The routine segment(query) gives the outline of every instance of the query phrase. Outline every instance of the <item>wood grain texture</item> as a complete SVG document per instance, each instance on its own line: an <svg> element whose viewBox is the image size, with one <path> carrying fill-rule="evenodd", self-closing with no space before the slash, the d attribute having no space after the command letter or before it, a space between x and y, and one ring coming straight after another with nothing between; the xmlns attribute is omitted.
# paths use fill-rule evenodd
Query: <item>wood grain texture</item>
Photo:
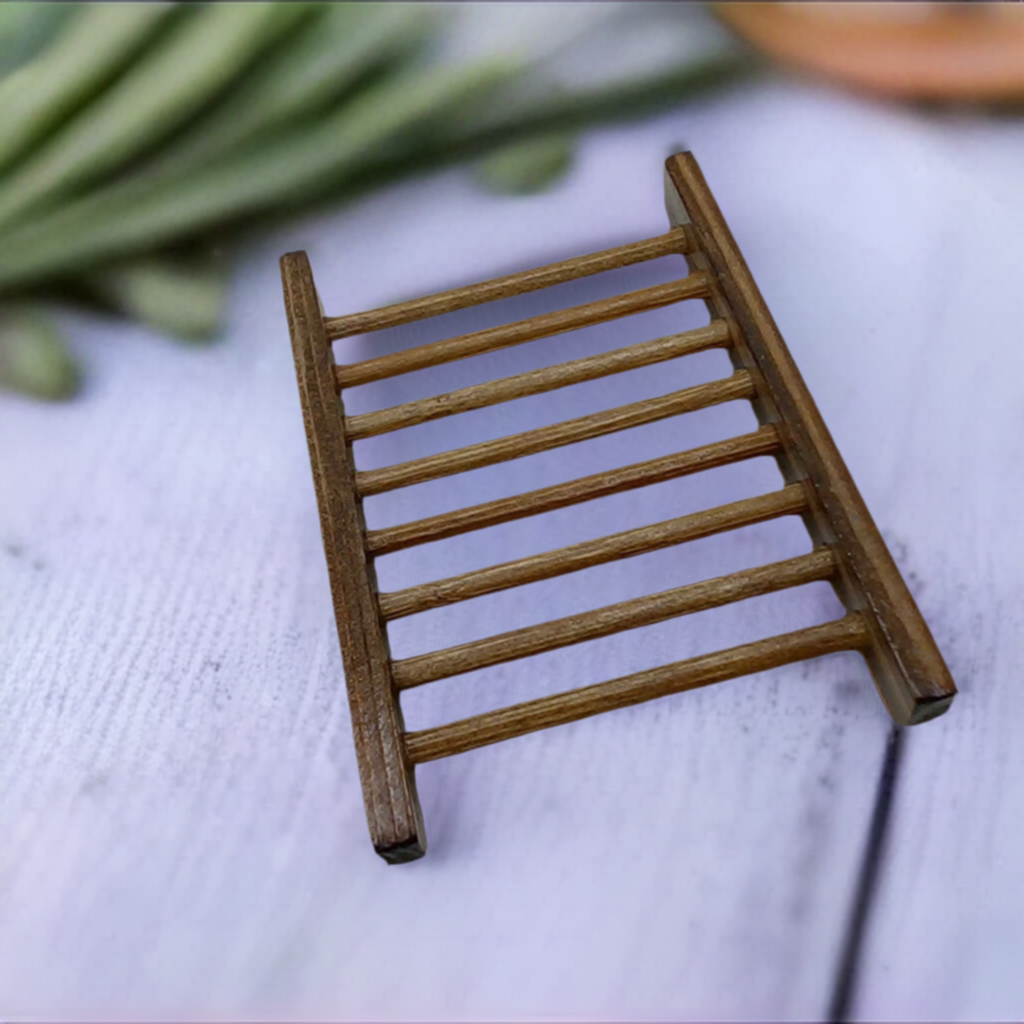
<svg viewBox="0 0 1024 1024"><path fill-rule="evenodd" d="M401 737L404 727L400 708L393 691L387 640L376 611L374 571L363 550L365 523L356 496L351 451L344 434L342 405L334 390L331 369L334 360L326 343L320 306L306 254L297 251L281 257L282 283L318 504L351 711L355 744L369 828L375 850L389 863L401 863L425 855L426 839L412 765L406 759Z"/></svg>
<svg viewBox="0 0 1024 1024"><path fill-rule="evenodd" d="M542 698L451 724L406 734L406 746L412 760L419 763L449 756L508 739L654 699L827 654L862 648L870 639L862 618L855 614L838 621L705 655L550 697Z"/></svg>
<svg viewBox="0 0 1024 1024"><path fill-rule="evenodd" d="M727 345L729 341L729 329L723 320L678 334L496 380L389 408L346 418L346 435L353 440L374 436L453 415L557 389Z"/></svg>
<svg viewBox="0 0 1024 1024"><path fill-rule="evenodd" d="M665 256L687 252L689 241L683 232L672 230L664 235L459 288L365 312L326 319L325 328L329 340L336 340L354 335L387 329L473 306L549 287L584 277Z"/></svg>
<svg viewBox="0 0 1024 1024"><path fill-rule="evenodd" d="M655 524L622 532L400 591L380 594L378 600L382 617L390 620L581 570L612 561L650 552L783 516L804 513L807 503L802 488L790 485L782 490Z"/></svg>
<svg viewBox="0 0 1024 1024"><path fill-rule="evenodd" d="M501 499L398 525L366 531L366 546L368 553L383 554L555 510L602 497L648 486L752 458L774 454L780 444L774 427L765 426L754 432L696 448Z"/></svg>
<svg viewBox="0 0 1024 1024"><path fill-rule="evenodd" d="M694 274L682 279L501 326L408 349L356 363L336 366L334 371L338 388L349 388L544 338L649 311L690 299L703 297L707 292L707 282L702 274Z"/></svg>
<svg viewBox="0 0 1024 1024"><path fill-rule="evenodd" d="M750 378L743 370L726 379L684 389L662 396L637 402L529 431L374 470L356 472L356 488L363 497L452 475L599 437L670 417L749 397L754 393Z"/></svg>
<svg viewBox="0 0 1024 1024"><path fill-rule="evenodd" d="M623 631L789 588L832 578L836 561L828 549L820 549L802 556L704 581L472 642L452 648L394 662L393 670L396 687L408 689L441 679L595 639Z"/></svg>
<svg viewBox="0 0 1024 1024"><path fill-rule="evenodd" d="M811 508L818 541L836 543L843 567L836 589L849 610L863 611L875 640L865 654L881 698L894 719L901 725L917 724L946 712L957 690L932 636L873 521L762 298L693 156L686 153L670 157L665 171L688 212L691 225L682 229L694 233L694 245L706 258L713 276L742 332L745 347L768 391L760 396L784 425L784 447L790 457L782 465L791 480L804 476L815 493Z"/></svg>
<svg viewBox="0 0 1024 1024"><path fill-rule="evenodd" d="M570 190L518 200L483 195L462 175L433 176L377 194L245 248L223 344L191 353L130 322L62 314L76 348L89 353L90 385L76 401L48 407L0 395L6 485L0 508L3 571L0 760L4 823L0 1003L8 1020L824 1020L889 726L857 655L836 655L625 709L424 764L416 773L430 832L431 854L399 873L387 870L368 845L341 664L276 265L280 252L309 248L326 305L340 309L368 276L371 262L416 294L661 229L650 183L681 123L675 110L665 117L588 137ZM1024 352L1012 325L1024 322L1024 208L1018 198L1024 121L952 117L941 124L780 81L687 106L686 132L824 416L961 688L954 713L904 735L904 761L852 1021L1024 1019L1021 874L1024 678L1020 395ZM719 503L732 500L725 477L770 471L763 461L624 496L660 519L678 514L679 485ZM428 722L405 710L410 729L457 721L486 710L459 680L406 694L438 711ZM632 673L614 637L598 652L566 648L564 686ZM395 972L395 921L429 922L429 935ZM403 523L429 512L409 490L389 498ZM658 566L637 559L620 566L639 594ZM537 293L510 302L518 319L550 308ZM428 616L399 624L426 651L431 640ZM431 547L405 553L418 578L429 579ZM439 448L463 445L453 419L437 423ZM545 520L525 521L549 548L565 542ZM451 505L488 498L453 477ZM623 402L612 377L593 386L609 406ZM611 437L616 466L646 457ZM727 621L705 638L718 648L737 642ZM524 467L522 489L550 484L541 467ZM487 308L466 313L464 331L489 326ZM649 429L672 452L675 422ZM510 628L481 609L481 630ZM532 368L521 349L503 372ZM422 252L444 241L444 268ZM646 337L625 321L620 344Z"/></svg>
<svg viewBox="0 0 1024 1024"><path fill-rule="evenodd" d="M708 327L348 418L339 399L331 402L327 331L306 258L292 254L281 263L328 559L335 597L356 722L364 720L373 701L375 733L355 730L364 785L377 803L368 813L372 833L393 838L374 844L388 860L411 859L424 851L410 757L404 747L396 692L812 581L830 579L860 630L868 629L873 639L865 653L886 706L901 725L921 721L945 711L955 691L938 651L866 509L691 155L682 153L667 161L667 207L675 231L687 239L688 278L333 369L333 383L337 391L664 306L696 295L705 298L713 320ZM738 398L751 398L788 484L784 490L378 596L361 502L364 497L581 442ZM802 514L817 545L813 553L394 662L390 658L383 623L790 514ZM651 364L731 342L732 377L547 426L379 469L356 473L351 442ZM563 503L610 489L608 479L571 484L553 497ZM491 519L542 509L553 494L490 510ZM518 280L527 291L547 277L574 273L572 262ZM470 303L470 292L439 297L436 308ZM389 315L413 317L432 307L421 302ZM509 277L495 287L511 295L517 280ZM423 527L405 534L406 541L424 538ZM293 310L304 302L305 319ZM334 463L345 469L334 478Z"/></svg>

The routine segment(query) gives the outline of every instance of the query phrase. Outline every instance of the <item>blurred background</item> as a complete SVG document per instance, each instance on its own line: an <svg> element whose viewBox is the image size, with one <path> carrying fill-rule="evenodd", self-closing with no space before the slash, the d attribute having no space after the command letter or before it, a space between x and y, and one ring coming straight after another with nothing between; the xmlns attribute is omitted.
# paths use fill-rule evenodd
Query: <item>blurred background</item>
<svg viewBox="0 0 1024 1024"><path fill-rule="evenodd" d="M183 341L202 342L220 335L232 257L247 236L314 209L336 207L404 176L430 173L446 163L468 164L482 188L520 194L549 188L569 171L581 132L612 122L633 122L749 80L788 72L916 106L1015 111L1024 97L1024 23L1018 3L764 4L525 3L471 4L13 4L0 7L0 240L0 384L43 399L68 398L82 385L82 359L73 357L51 312L55 303L88 304L136 319Z"/></svg>
<svg viewBox="0 0 1024 1024"><path fill-rule="evenodd" d="M1024 508L1024 5L1007 3L4 4L0 5L0 548L4 570L0 614L0 810L0 1012L5 1019L640 1020L1021 1020L1024 1003L1024 754L1015 732L1023 718ZM694 151L835 438L943 650L961 692L947 716L906 733L892 732L862 665L840 658L670 699L425 766L419 777L432 851L417 864L385 869L369 847L277 267L282 252L308 250L327 314L341 315L663 233L662 162L680 148ZM416 327L352 341L342 359L431 340ZM495 483L515 491L579 475L565 458ZM713 478L706 490L665 492L665 509L726 499L736 480ZM643 324L579 342L605 348L652 337ZM667 557L629 569L638 588L679 567ZM456 333L483 326L467 313L428 330ZM525 345L500 364L510 374L533 366ZM504 310L515 320L541 310L539 294ZM583 281L558 294L566 305L594 299ZM428 499L466 505L470 492L446 486ZM464 713L469 691L448 693L436 708ZM616 280L620 291L656 283L637 269ZM370 458L403 458L384 444ZM692 642L685 630L656 643Z"/></svg>
<svg viewBox="0 0 1024 1024"><path fill-rule="evenodd" d="M93 5L5 3L0 11L0 100L5 126L0 147L0 233L4 240L0 285L3 383L42 398L69 397L81 385L82 373L47 310L54 300L87 302L133 317L182 340L207 341L220 334L232 256L248 235L314 209L336 207L403 177L426 174L447 163L473 164L482 187L515 193L543 189L568 171L579 132L590 125L643 116L747 69L751 61L704 10L653 6L512 4L199 4Z"/></svg>

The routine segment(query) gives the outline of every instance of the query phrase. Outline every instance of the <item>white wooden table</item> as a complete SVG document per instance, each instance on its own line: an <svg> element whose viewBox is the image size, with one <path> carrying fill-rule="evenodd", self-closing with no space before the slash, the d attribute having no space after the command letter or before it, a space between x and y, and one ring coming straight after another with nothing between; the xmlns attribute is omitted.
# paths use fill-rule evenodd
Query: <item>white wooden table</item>
<svg viewBox="0 0 1024 1024"><path fill-rule="evenodd" d="M744 90L634 128L595 133L584 141L577 170L553 193L524 200L484 196L458 171L404 186L263 241L237 275L229 339L217 349L190 352L139 329L83 316L68 320L93 372L84 398L63 407L0 399L3 683L0 1010L5 1019L95 1017L384 1020L639 1019L1019 1019L1024 1013L1024 749L1022 530L1024 443L1024 125L1015 120L936 119L783 83ZM871 845L891 729L860 658L844 655L655 702L427 765L418 772L431 849L418 863L387 868L367 840L315 503L280 293L276 257L305 247L329 313L340 314L663 232L661 161L681 141L694 150L839 445L942 647L961 692L949 715L901 735L887 818ZM759 636L835 614L828 588L649 628L638 645L613 637L583 656L557 651L530 669L426 687L405 704L412 728ZM615 565L545 590L544 604L474 602L394 630L397 656L596 605L605 583L637 594L795 553L802 529L778 524ZM776 485L775 469L759 462L621 497L603 513L574 510L549 522L397 558L380 572L390 588L732 500ZM558 452L369 507L371 525L441 510L699 443L749 422L734 409L667 423L573 457ZM495 435L598 408L716 375L712 357L600 384L554 407L519 402L491 411ZM681 314L666 312L496 354L487 369L509 373L667 332ZM450 420L366 445L363 465L379 465L459 443ZM469 312L351 344L360 354L483 325ZM510 319L553 308L542 292L504 307ZM623 290L664 279L655 267L622 272ZM469 363L451 365L445 389L477 379ZM402 401L402 383L386 381L369 404ZM587 301L590 284L576 282L557 301Z"/></svg>

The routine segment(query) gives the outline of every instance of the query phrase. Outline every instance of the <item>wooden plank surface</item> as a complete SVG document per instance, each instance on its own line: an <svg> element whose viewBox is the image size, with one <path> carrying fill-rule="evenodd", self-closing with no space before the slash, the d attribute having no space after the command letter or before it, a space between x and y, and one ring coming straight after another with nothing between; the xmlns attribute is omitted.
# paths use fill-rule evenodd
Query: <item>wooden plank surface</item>
<svg viewBox="0 0 1024 1024"><path fill-rule="evenodd" d="M853 377L863 381L868 365L884 360L886 375L874 394L877 408L886 410L892 436L915 436L914 457L888 469L878 495L887 505L904 509L894 526L900 554L935 633L946 638L944 652L961 692L948 716L906 734L897 776L891 824L850 1011L852 1020L1010 1021L1024 1018L1024 749L1019 739L1024 720L1024 524L1024 431L1022 427L1024 290L1009 284L1024 277L1024 254L1014 240L1024 231L1024 208L1016 188L1021 146L1020 123L955 146L951 138L923 167L932 175L956 173L957 227L944 240L941 262L899 260L908 271L900 286L913 294L933 275L941 281L925 322L891 290L883 291L885 329L872 334L863 315L852 314L835 341L850 350ZM868 298L868 282L860 280L850 292L850 311ZM928 183L911 177L898 192L903 201ZM912 403L902 398L901 382L918 380ZM853 352L852 338L867 338L867 343Z"/></svg>
<svg viewBox="0 0 1024 1024"><path fill-rule="evenodd" d="M272 251L243 284L256 303L239 324L238 341L196 359L143 334L99 352L97 371L107 382L91 402L50 411L7 404L5 426L28 438L13 468L24 481L5 512L7 537L22 544L8 634L29 638L12 662L4 792L16 827L6 844L8 925L0 939L4 1009L62 1017L84 1012L373 1019L603 1015L642 1019L691 1013L810 1015L825 1007L857 855L849 826L868 817L874 781L861 764L880 752L885 733L858 654L839 655L622 710L419 767L417 780L432 847L422 861L386 869L369 845L323 550ZM507 559L581 538L642 525L780 486L774 467L759 459L617 497L601 522L565 508L542 530L528 520L453 539ZM650 425L642 451L628 434L602 440L597 455L548 453L509 482L493 476L444 493L450 508L546 486L754 429L748 416ZM641 647L607 646L571 655L573 682L595 682L785 631L801 623L774 605L682 631L668 623L642 630ZM616 593L552 591L544 618L801 553L768 536L692 552L680 563L646 555L604 580ZM496 632L537 621L536 596L491 611L465 605L469 618L392 636L397 658L479 630ZM470 691L436 683L404 708L407 728L415 730L489 710ZM608 407L698 380L657 366L591 385L587 403ZM508 705L560 689L570 667L555 651L533 677L502 677L487 698ZM452 558L437 544L408 551L380 584L401 587ZM405 491L367 513L379 524L439 512L438 497ZM395 975L395 929L410 920L421 938ZM647 338L698 325L666 311L641 327ZM420 453L395 433L359 464ZM497 428L528 429L537 417L509 402ZM813 625L838 611L809 594L800 613ZM439 447L460 443L454 419L428 425ZM530 352L524 347L507 353L499 371L527 372ZM598 349L628 342L620 322L596 336ZM576 337L545 359L588 353ZM657 195L648 221L656 232L663 214ZM405 342L426 340L411 324ZM344 252L329 259L344 274Z"/></svg>
<svg viewBox="0 0 1024 1024"><path fill-rule="evenodd" d="M304 1019L824 1019L829 1012L875 802L888 726L858 655L841 655L644 704L422 766L419 785L431 831L431 853L418 863L387 869L369 848L310 471L280 299L276 257L299 248L338 272L320 285L330 311L384 304L411 289L425 293L665 230L657 172L680 136L698 153L776 320L963 691L950 714L907 734L888 844L855 988L854 1015L872 1019L1020 1019L1020 872L1020 598L1014 542L1020 465L1020 288L1019 121L935 120L787 85L741 92L650 124L588 139L576 177L551 195L507 202L478 194L458 174L403 188L255 247L240 272L226 345L187 353L148 333L89 318L68 319L93 371L86 397L73 406L46 409L4 396L0 432L7 439L0 520L5 558L0 776L4 797L0 1006L9 1017ZM635 443L594 457L506 465L452 495L447 482L377 500L375 526L406 522L637 462ZM737 480L778 487L763 458L617 496L610 522L584 521L586 528L634 526L742 497ZM558 512L542 538L501 526L507 558L578 539L583 505ZM653 457L712 442L725 406L698 422L647 428ZM413 730L489 711L462 688L405 709ZM736 535L733 549L693 548L688 580L744 567L723 560L770 555L768 540ZM464 444L436 423L406 447L367 440L366 467ZM383 586L413 586L453 552L447 541L397 556ZM431 339L412 324L407 334L338 343L345 360ZM595 680L644 668L609 646L575 667ZM680 570L655 556L622 583L652 592ZM536 622L528 605L474 613L496 631ZM679 634L652 633L653 657L698 655ZM396 971L394 929L410 920L421 941ZM743 622L714 620L703 630L708 647L727 645ZM404 656L441 638L428 630L398 635ZM504 374L534 370L527 346L494 367ZM448 265L424 259L412 239L455 253ZM487 564L475 533L458 573ZM534 697L509 678L496 686L508 703ZM531 425L512 402L500 431ZM574 612L571 593L547 595L557 614ZM551 361L587 354L562 338ZM383 396L390 404L422 397L393 385ZM607 350L631 339L595 328ZM548 311L539 294L512 316ZM562 418L594 410L568 396ZM466 364L453 375L455 387L477 383ZM764 635L793 617L768 611ZM608 405L637 397L626 379ZM595 297L577 282L570 301Z"/></svg>

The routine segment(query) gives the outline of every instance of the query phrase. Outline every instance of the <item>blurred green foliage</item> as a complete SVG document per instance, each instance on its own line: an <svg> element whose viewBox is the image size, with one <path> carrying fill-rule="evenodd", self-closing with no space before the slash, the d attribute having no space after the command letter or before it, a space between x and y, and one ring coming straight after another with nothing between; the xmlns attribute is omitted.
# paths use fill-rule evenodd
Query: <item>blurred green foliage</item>
<svg viewBox="0 0 1024 1024"><path fill-rule="evenodd" d="M55 298L97 304L186 340L213 339L221 328L227 281L224 241L316 205L342 201L415 170L427 171L453 161L476 161L477 181L499 192L524 193L548 187L570 167L574 136L585 126L653 111L743 70L743 60L720 56L630 82L576 93L521 89L534 70L521 60L449 61L436 57L450 11L430 4L284 4L0 4L0 385L49 400L73 395L83 377L47 310Z"/></svg>

